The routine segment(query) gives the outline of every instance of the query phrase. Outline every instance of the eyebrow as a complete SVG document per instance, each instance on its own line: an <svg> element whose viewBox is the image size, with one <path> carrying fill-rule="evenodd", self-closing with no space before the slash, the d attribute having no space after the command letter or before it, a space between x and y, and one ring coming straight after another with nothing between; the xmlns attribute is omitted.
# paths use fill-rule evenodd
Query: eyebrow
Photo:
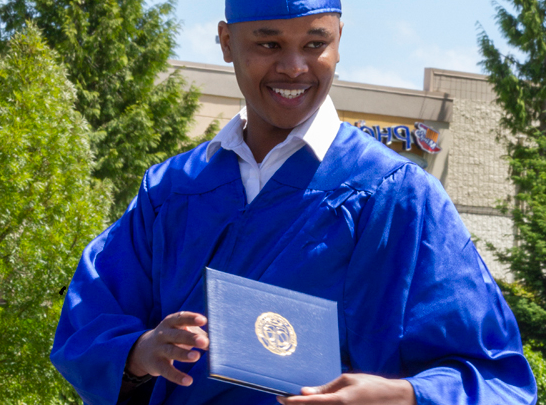
<svg viewBox="0 0 546 405"><path fill-rule="evenodd" d="M282 34L280 30L268 28L261 28L259 29L253 31L253 32L255 36L262 37L276 36Z"/></svg>
<svg viewBox="0 0 546 405"><path fill-rule="evenodd" d="M323 28L315 28L308 31L308 35L315 35L320 36L324 38L328 38L332 36L332 34L327 29Z"/></svg>
<svg viewBox="0 0 546 405"><path fill-rule="evenodd" d="M264 27L253 31L253 35L264 38L265 37L277 36L282 34L281 30ZM306 33L309 35L321 36L319 37L328 38L333 35L327 29L323 28L313 28Z"/></svg>

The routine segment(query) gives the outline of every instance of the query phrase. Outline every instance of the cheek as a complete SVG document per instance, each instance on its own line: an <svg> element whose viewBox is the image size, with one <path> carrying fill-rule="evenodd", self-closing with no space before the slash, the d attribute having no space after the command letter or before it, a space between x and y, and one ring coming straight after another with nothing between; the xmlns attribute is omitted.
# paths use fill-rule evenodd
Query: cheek
<svg viewBox="0 0 546 405"><path fill-rule="evenodd" d="M268 69L268 64L254 58L250 57L244 59L244 79L246 82L251 83L255 86L258 86L267 75Z"/></svg>
<svg viewBox="0 0 546 405"><path fill-rule="evenodd" d="M317 71L319 76L328 78L334 75L337 63L337 52L326 52L319 57L317 61Z"/></svg>
<svg viewBox="0 0 546 405"><path fill-rule="evenodd" d="M325 80L329 81L330 77L333 77L335 71L335 67L336 65L332 63L330 58L321 59L318 61L317 68L318 75L323 81Z"/></svg>

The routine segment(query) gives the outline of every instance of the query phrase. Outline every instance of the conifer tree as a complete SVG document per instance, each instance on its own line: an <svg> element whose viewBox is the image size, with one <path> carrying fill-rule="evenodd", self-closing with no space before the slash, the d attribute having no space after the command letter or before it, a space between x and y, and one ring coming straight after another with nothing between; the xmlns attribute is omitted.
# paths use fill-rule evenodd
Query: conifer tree
<svg viewBox="0 0 546 405"><path fill-rule="evenodd" d="M501 283L508 302L516 315L526 347L526 354L531 358L540 391L539 403L546 404L546 365L541 355L546 355L546 0L508 0L514 14L500 5L496 4L496 20L502 35L523 57L516 57L511 54L503 55L484 31L479 37L479 44L483 58L482 64L498 97L497 102L503 113L500 125L506 132L507 155L511 173L510 177L516 188L516 195L506 200L501 209L512 214L516 232L516 247L497 253L498 259L508 264L516 280L516 284Z"/></svg>
<svg viewBox="0 0 546 405"><path fill-rule="evenodd" d="M188 142L187 133L198 104L199 92L191 86L184 91L185 83L180 75L174 73L158 84L158 76L168 70L168 58L172 56L179 26L171 17L175 4L172 0L147 8L144 0L4 0L0 8L0 27L5 24L0 36L0 44L25 25L26 19L32 19L43 32L48 44L57 51L68 70L68 77L75 84L78 95L77 107L96 132L91 144L98 161L93 174L99 179L109 179L113 182L115 203L111 219L116 219L123 213L131 199L136 195L142 176L147 168L181 151L180 144Z"/></svg>
<svg viewBox="0 0 546 405"><path fill-rule="evenodd" d="M93 158L89 144L91 133L89 125L75 109L76 89L67 79L65 70L56 64L54 52L43 41L37 28L32 26L11 38L7 52L0 61L0 343L0 403L5 404L62 404L81 403L72 388L51 365L49 356L66 289L85 245L105 227L111 202L108 184L93 179L91 175Z"/></svg>

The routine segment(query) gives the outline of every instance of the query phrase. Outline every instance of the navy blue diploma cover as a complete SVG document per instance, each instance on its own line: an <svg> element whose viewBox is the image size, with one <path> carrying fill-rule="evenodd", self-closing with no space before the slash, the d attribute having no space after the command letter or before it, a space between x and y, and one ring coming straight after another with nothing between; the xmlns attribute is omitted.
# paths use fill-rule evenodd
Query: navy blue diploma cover
<svg viewBox="0 0 546 405"><path fill-rule="evenodd" d="M207 268L205 272L206 306L210 344L208 359L209 363L209 377L279 395L298 395L303 386L318 386L329 382L341 375L341 367L336 302L331 301Z"/></svg>

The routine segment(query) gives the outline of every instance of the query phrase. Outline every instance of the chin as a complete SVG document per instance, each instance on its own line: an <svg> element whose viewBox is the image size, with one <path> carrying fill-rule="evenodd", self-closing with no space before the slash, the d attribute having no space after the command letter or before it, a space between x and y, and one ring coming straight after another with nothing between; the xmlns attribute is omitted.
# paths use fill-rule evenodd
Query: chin
<svg viewBox="0 0 546 405"><path fill-rule="evenodd" d="M303 123L313 115L317 111L315 110L313 111L305 111L304 113L296 115L290 115L286 114L270 121L273 126L283 129L292 129ZM318 106L317 109L318 111Z"/></svg>
<svg viewBox="0 0 546 405"><path fill-rule="evenodd" d="M295 119L296 120L287 120L285 119L271 122L271 126L284 130L290 130L296 127L305 122L308 118L309 117L306 117L299 120Z"/></svg>

